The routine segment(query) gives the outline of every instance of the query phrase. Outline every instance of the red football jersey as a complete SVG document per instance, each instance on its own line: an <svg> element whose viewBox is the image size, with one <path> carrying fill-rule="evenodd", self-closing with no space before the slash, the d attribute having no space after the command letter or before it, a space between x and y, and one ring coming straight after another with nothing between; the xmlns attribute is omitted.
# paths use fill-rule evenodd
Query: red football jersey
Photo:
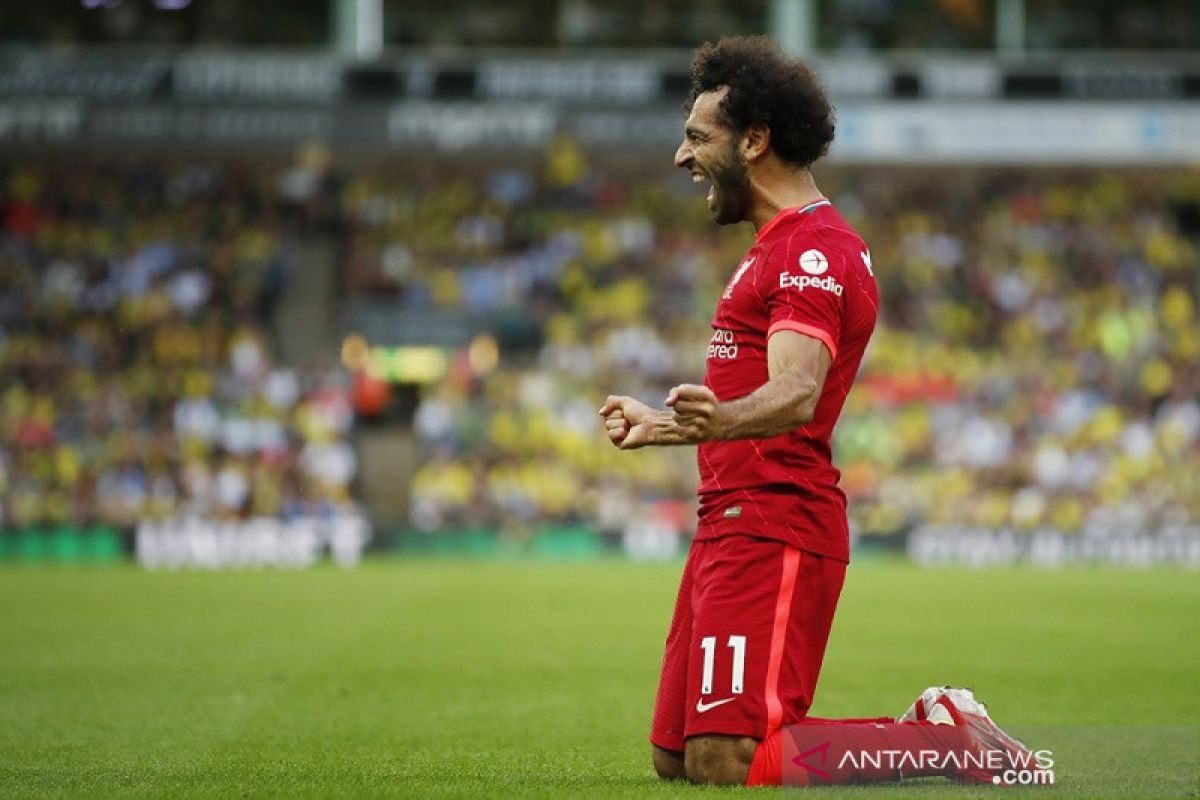
<svg viewBox="0 0 1200 800"><path fill-rule="evenodd" d="M786 209L764 226L728 283L711 322L715 331L707 350L705 383L722 402L747 396L768 381L767 340L777 330L793 330L822 341L832 359L811 423L771 438L705 442L698 447L700 509L697 539L707 539L729 534L746 534L777 539L818 554L848 561L849 543L845 496L838 485L840 474L831 461L831 435L856 375L877 318L878 294L867 245L826 199L804 207Z"/></svg>

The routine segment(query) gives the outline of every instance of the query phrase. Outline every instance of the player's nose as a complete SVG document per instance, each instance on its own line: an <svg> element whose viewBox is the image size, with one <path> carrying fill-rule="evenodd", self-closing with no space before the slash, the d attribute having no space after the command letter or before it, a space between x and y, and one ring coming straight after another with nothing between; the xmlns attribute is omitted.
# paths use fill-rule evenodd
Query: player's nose
<svg viewBox="0 0 1200 800"><path fill-rule="evenodd" d="M686 140L684 140L677 149L674 156L674 166L681 168L687 168L693 159L693 154Z"/></svg>

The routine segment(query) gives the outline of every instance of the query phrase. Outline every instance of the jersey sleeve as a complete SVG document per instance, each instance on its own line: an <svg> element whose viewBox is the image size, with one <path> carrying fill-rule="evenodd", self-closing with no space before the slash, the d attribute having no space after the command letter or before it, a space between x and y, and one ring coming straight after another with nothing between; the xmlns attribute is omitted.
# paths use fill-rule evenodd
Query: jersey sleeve
<svg viewBox="0 0 1200 800"><path fill-rule="evenodd" d="M768 318L768 337L781 330L790 330L818 339L826 346L832 359L836 359L842 327L846 280L846 268L843 254L822 245L809 236L795 236L778 243L768 258L760 286L767 304Z"/></svg>

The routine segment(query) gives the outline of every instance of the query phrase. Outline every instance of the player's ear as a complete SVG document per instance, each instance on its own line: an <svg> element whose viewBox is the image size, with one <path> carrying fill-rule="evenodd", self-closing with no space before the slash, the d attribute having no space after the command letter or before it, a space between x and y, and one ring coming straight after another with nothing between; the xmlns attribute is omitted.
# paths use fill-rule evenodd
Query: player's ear
<svg viewBox="0 0 1200 800"><path fill-rule="evenodd" d="M743 158L748 162L754 161L766 154L770 144L770 129L764 125L753 125L742 134L740 146Z"/></svg>

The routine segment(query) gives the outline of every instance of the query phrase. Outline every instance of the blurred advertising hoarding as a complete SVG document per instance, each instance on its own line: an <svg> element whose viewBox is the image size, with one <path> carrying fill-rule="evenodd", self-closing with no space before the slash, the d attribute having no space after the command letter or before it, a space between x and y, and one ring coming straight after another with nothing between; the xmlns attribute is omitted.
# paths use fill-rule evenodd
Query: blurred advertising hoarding
<svg viewBox="0 0 1200 800"><path fill-rule="evenodd" d="M298 142L318 140L343 150L404 156L403 149L450 153L536 150L562 132L596 148L655 155L678 141L688 80L686 59L499 57L441 60L419 56L358 66L328 55L284 52L184 53L146 58L119 51L110 55L33 51L0 51L0 141L14 145L90 146L114 148L172 146L233 149L293 148ZM865 163L977 163L1152 164L1197 162L1200 152L1200 62L1069 58L1047 63L1009 63L987 58L841 58L815 59L814 63L837 105L839 133L830 158Z"/></svg>
<svg viewBox="0 0 1200 800"><path fill-rule="evenodd" d="M654 153L678 143L683 119L677 112L633 109L574 111L543 103L521 103L412 101L385 107L359 107L347 109L146 106L94 107L80 100L0 100L0 141L16 144L134 146L174 145L228 148L290 147L316 139L337 148L430 148L438 153L541 149L556 134L566 133L593 147ZM829 157L861 163L998 163L1143 164L1194 163L1200 161L1200 106L1182 103L881 103L842 103L838 108L839 134Z"/></svg>
<svg viewBox="0 0 1200 800"><path fill-rule="evenodd" d="M371 525L358 514L341 514L325 517L301 517L285 520L265 517L242 520L220 520L196 518L140 522L135 533L135 554L139 564L148 569L225 569L275 567L280 568L305 568L315 565L325 554L338 566L351 567L358 564L371 537Z"/></svg>

